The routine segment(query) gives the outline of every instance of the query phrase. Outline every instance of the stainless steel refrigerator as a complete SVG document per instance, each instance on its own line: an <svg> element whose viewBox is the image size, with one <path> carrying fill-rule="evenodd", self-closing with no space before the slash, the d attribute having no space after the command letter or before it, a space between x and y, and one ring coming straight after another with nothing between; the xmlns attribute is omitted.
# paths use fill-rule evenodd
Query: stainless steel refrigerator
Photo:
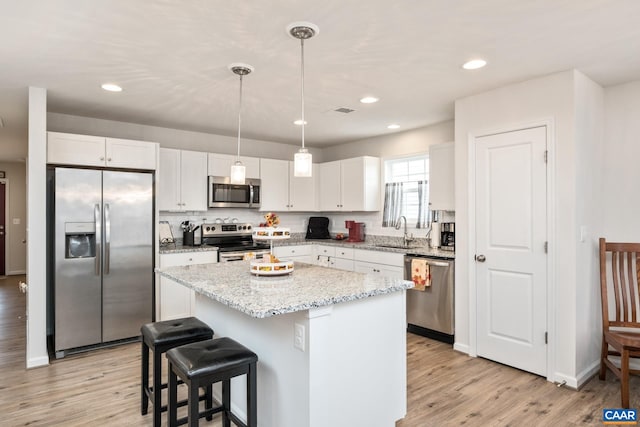
<svg viewBox="0 0 640 427"><path fill-rule="evenodd" d="M57 357L63 357L68 350L139 336L141 325L152 321L153 305L153 232L154 209L153 177L151 173L81 169L59 167L54 170L53 198L54 212L54 263L53 302L55 323L54 346Z"/></svg>

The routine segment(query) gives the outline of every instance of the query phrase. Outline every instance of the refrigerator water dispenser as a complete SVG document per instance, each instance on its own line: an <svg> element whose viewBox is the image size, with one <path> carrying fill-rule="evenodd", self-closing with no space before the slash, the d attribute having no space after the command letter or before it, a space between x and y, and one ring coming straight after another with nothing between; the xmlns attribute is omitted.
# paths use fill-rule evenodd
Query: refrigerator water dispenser
<svg viewBox="0 0 640 427"><path fill-rule="evenodd" d="M95 224L93 223L79 222L72 222L68 223L65 223L65 258L69 259L74 258L88 258L95 257L96 253L96 245Z"/></svg>

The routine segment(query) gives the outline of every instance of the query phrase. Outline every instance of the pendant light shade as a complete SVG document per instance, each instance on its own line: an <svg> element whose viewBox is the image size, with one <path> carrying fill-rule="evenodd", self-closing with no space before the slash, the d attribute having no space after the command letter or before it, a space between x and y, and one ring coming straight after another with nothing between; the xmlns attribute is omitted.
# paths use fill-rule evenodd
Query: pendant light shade
<svg viewBox="0 0 640 427"><path fill-rule="evenodd" d="M302 132L301 143L301 147L294 157L294 176L299 177L312 177L312 156L305 147L305 127L306 125L304 113L304 41L319 33L319 28L314 24L307 22L295 22L287 26L287 32L293 37L300 40L301 46L301 126Z"/></svg>
<svg viewBox="0 0 640 427"><path fill-rule="evenodd" d="M237 154L235 163L231 166L230 175L230 183L241 185L245 184L246 170L240 159L241 122L242 100L243 76L250 74L254 69L253 67L247 64L235 63L230 65L229 64L229 69L240 78L239 95L238 120Z"/></svg>

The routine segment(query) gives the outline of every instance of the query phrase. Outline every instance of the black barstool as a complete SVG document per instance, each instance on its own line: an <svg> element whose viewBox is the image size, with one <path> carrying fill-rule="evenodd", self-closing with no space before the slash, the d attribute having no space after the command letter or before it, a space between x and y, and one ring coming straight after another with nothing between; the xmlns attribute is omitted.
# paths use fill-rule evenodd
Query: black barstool
<svg viewBox="0 0 640 427"><path fill-rule="evenodd" d="M257 388L256 365L258 358L256 354L232 339L225 337L181 346L172 349L167 352L167 358L169 362L169 407L168 412L169 426L174 427L188 422L190 427L198 426L199 418L208 417L219 412L223 412L222 427L230 427L231 421L238 426L245 427L257 427ZM231 412L231 378L241 375L247 375L247 424L243 423L236 415ZM198 391L200 387L210 387L214 383L222 381L222 405L214 409L208 401L203 412L199 412L199 404ZM177 394L178 376L188 387L188 417L177 420Z"/></svg>
<svg viewBox="0 0 640 427"><path fill-rule="evenodd" d="M167 387L167 383L162 384L161 372L162 354L175 347L200 341L212 339L213 330L201 321L194 317L149 323L141 326L142 340L142 368L141 391L141 415L147 414L149 401L153 403L153 426L157 427L161 426L161 412L167 411L167 405L163 406L161 396L162 389ZM149 387L149 349L153 350L153 386ZM211 395L210 390L206 395L210 401Z"/></svg>

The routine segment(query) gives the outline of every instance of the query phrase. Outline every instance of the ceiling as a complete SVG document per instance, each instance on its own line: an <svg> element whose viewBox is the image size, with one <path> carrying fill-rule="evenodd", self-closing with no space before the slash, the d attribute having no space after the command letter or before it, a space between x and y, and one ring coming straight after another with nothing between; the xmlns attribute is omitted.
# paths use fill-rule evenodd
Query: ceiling
<svg viewBox="0 0 640 427"><path fill-rule="evenodd" d="M0 143L6 144L14 128L26 129L26 86L48 88L48 111L234 136L237 131L238 77L228 70L229 63L244 62L255 66L255 72L244 78L243 137L299 144L301 128L291 123L300 117L300 42L286 34L285 26L294 21L309 21L319 26L320 34L305 43L305 69L306 141L309 146L320 147L429 125L453 118L454 100L515 82L576 67L603 87L640 79L640 3L636 0L469 0L447 1L425 0L373 0L361 1L327 0L222 1L78 0L16 1L0 0L0 59L0 114L6 126L0 129ZM489 62L485 68L469 72L461 69L462 62L480 56ZM99 86L108 81L123 86L122 93L108 93ZM380 98L379 103L364 105L358 100L367 94ZM348 114L334 112L339 106L356 110ZM393 132L386 127L392 122L401 126Z"/></svg>

